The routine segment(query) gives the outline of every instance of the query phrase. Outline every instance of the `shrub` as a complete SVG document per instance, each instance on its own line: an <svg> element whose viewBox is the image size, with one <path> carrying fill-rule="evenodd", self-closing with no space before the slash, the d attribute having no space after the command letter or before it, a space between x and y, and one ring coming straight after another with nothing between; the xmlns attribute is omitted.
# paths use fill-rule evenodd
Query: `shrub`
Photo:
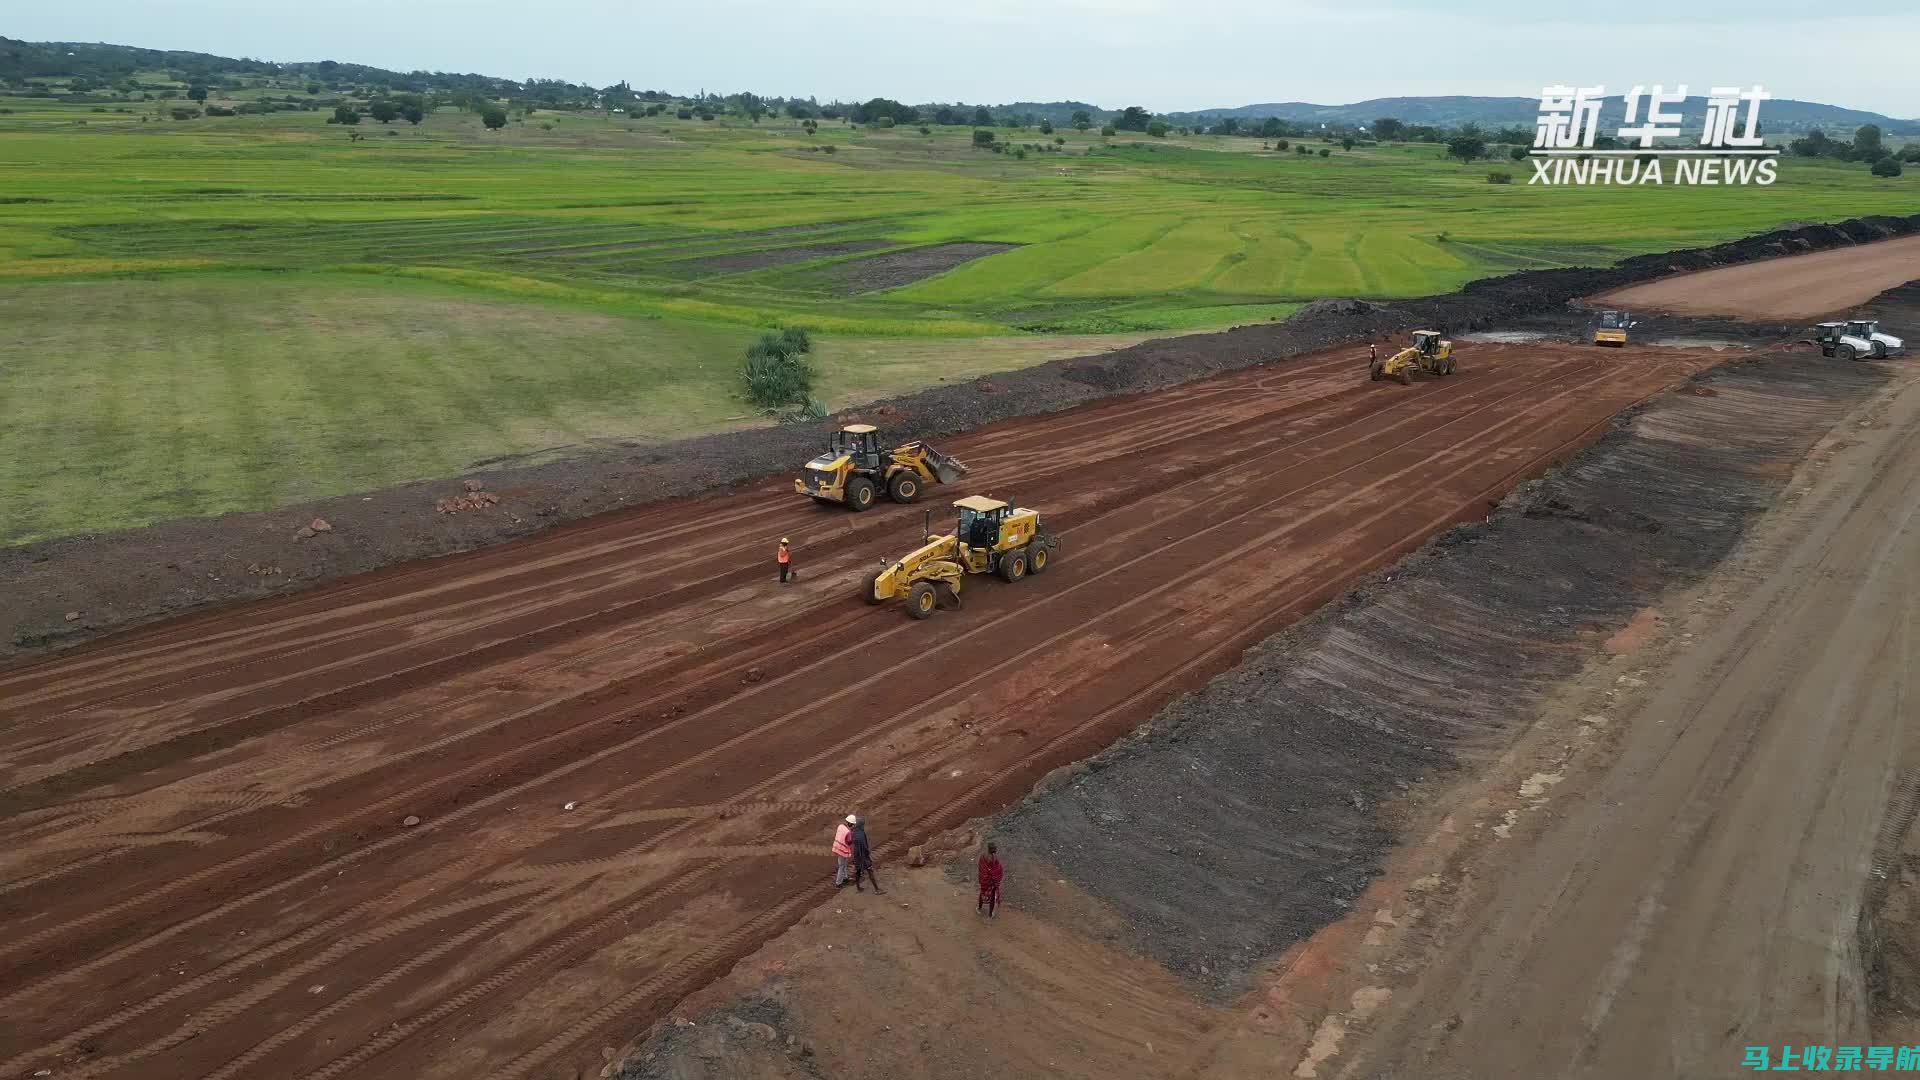
<svg viewBox="0 0 1920 1080"><path fill-rule="evenodd" d="M1318 155L1323 158L1329 157L1331 152L1330 148L1323 147L1318 150Z"/></svg>
<svg viewBox="0 0 1920 1080"><path fill-rule="evenodd" d="M1900 160L1892 156L1887 156L1881 158L1871 166L1871 173L1876 176L1888 178L1900 176L1904 170Z"/></svg>
<svg viewBox="0 0 1920 1080"><path fill-rule="evenodd" d="M1901 160L1905 162L1920 162L1920 141L1906 146L1899 155Z"/></svg>
<svg viewBox="0 0 1920 1080"><path fill-rule="evenodd" d="M1101 129L1101 135L1107 137L1111 137L1114 135L1116 130L1114 126L1109 124L1110 125L1104 125Z"/></svg>
<svg viewBox="0 0 1920 1080"><path fill-rule="evenodd" d="M172 108L170 111L173 119L177 121L183 121L195 118L200 115L199 110L190 108Z"/></svg>
<svg viewBox="0 0 1920 1080"><path fill-rule="evenodd" d="M819 423L829 418L830 414L825 404L816 398L808 397L805 401L792 410L781 415L780 423L787 424Z"/></svg>
<svg viewBox="0 0 1920 1080"><path fill-rule="evenodd" d="M1312 154L1312 148L1304 144L1299 144L1294 148L1297 154L1303 156Z"/></svg>
<svg viewBox="0 0 1920 1080"><path fill-rule="evenodd" d="M497 130L505 126L507 119L507 114L504 109L496 105L490 105L483 110L481 114L482 122L488 130Z"/></svg>
<svg viewBox="0 0 1920 1080"><path fill-rule="evenodd" d="M796 403L809 404L815 372L808 358L810 341L804 329L789 327L778 333L766 333L747 348L742 370L742 377L747 398L756 405L770 410Z"/></svg>
<svg viewBox="0 0 1920 1080"><path fill-rule="evenodd" d="M1147 133L1152 137L1163 138L1172 130L1170 125L1163 121L1156 120L1149 123L1147 129Z"/></svg>
<svg viewBox="0 0 1920 1080"><path fill-rule="evenodd" d="M1064 145L1066 141L1064 137L1056 136L1054 142L1056 146L1060 146Z"/></svg>
<svg viewBox="0 0 1920 1080"><path fill-rule="evenodd" d="M1529 147L1516 145L1510 149L1509 154L1510 159L1517 162L1527 160L1530 155Z"/></svg>
<svg viewBox="0 0 1920 1080"><path fill-rule="evenodd" d="M1024 160L1027 155L1027 149L1024 147L1017 147L1014 152L1014 155L1016 159Z"/></svg>
<svg viewBox="0 0 1920 1080"><path fill-rule="evenodd" d="M917 130L923 135L931 135L931 127L922 124Z"/></svg>
<svg viewBox="0 0 1920 1080"><path fill-rule="evenodd" d="M1487 181L1492 184L1510 184L1512 180L1512 174L1508 172L1499 170L1489 171L1487 177Z"/></svg>
<svg viewBox="0 0 1920 1080"><path fill-rule="evenodd" d="M829 154L833 154L837 152L837 146L830 144L821 147L822 152Z"/></svg>
<svg viewBox="0 0 1920 1080"><path fill-rule="evenodd" d="M209 105L206 109L206 115L220 117L229 117L237 115L235 109L216 105ZM104 109L95 111L106 111Z"/></svg>
<svg viewBox="0 0 1920 1080"><path fill-rule="evenodd" d="M1279 139L1273 144L1276 151L1284 152L1288 150L1290 146L1289 140L1284 139Z"/></svg>
<svg viewBox="0 0 1920 1080"><path fill-rule="evenodd" d="M679 108L676 113L677 118L683 120L691 120L694 115L693 110L689 108Z"/></svg>
<svg viewBox="0 0 1920 1080"><path fill-rule="evenodd" d="M994 145L995 137L993 131L977 129L972 132L972 143L976 148Z"/></svg>

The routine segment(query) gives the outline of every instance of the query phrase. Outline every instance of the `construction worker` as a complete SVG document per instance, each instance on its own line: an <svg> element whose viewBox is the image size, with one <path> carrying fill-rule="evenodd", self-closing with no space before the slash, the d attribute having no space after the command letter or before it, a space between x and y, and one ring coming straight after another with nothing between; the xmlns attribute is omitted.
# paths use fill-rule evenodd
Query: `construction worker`
<svg viewBox="0 0 1920 1080"><path fill-rule="evenodd" d="M837 827L832 847L837 862L834 883L836 888L844 886L849 878L854 857L853 836L853 828L858 820L856 815L849 813Z"/></svg>
<svg viewBox="0 0 1920 1080"><path fill-rule="evenodd" d="M851 837L854 868L854 882L857 892L862 891L861 880L863 876L871 883L876 894L883 893L873 872L874 866L864 821L855 817Z"/></svg>
<svg viewBox="0 0 1920 1080"><path fill-rule="evenodd" d="M779 542L777 553L777 561L779 569L779 579L782 584L788 584L790 580L792 556L790 548L790 540L784 537Z"/></svg>
<svg viewBox="0 0 1920 1080"><path fill-rule="evenodd" d="M985 854L978 859L977 878L979 893L976 908L977 913L984 910L988 917L993 917L997 908L1004 869L997 855L997 849L995 843L988 843Z"/></svg>

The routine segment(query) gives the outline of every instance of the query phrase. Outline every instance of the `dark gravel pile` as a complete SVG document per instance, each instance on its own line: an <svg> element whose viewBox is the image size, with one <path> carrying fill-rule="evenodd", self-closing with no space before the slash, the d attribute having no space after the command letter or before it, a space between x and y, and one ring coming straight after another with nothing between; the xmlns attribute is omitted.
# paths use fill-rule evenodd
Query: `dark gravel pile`
<svg viewBox="0 0 1920 1080"><path fill-rule="evenodd" d="M0 658L73 643L104 631L215 603L290 591L331 578L525 536L558 523L786 473L816 452L828 425L796 425L735 432L515 468L479 469L468 474L502 497L489 513L436 514L436 502L461 490L460 480L429 481L276 510L177 521L116 534L73 537L0 551ZM1340 299L1313 303L1286 321L1154 341L1097 356L1060 360L979 382L941 386L869 406L891 431L931 439L1000 421L1058 411L1114 394L1143 392L1423 325L1455 334L1564 309L1570 300L1665 274L1877 240L1920 231L1920 214L1909 218L1870 218L1778 231L1714 247L1631 259L1613 268L1530 271L1469 283L1460 293L1382 304ZM334 525L326 536L293 542L297 531L316 516Z"/></svg>
<svg viewBox="0 0 1920 1080"><path fill-rule="evenodd" d="M1148 728L1008 814L996 831L1006 848L1053 864L1077 885L1109 902L1133 927L1137 946L1220 1000L1244 991L1256 966L1341 917L1381 868L1394 837L1378 806L1413 784L1498 752L1526 725L1542 693L1584 663L1581 636L1620 626L1669 587L1699 579L1730 551L1750 519L1773 503L1795 459L1885 379L1876 366L1777 354L1705 373L1688 393L1669 394L1617 420L1608 435L1564 468L1515 492L1487 521L1455 529L1348 601L1249 652L1238 668L1168 706Z"/></svg>

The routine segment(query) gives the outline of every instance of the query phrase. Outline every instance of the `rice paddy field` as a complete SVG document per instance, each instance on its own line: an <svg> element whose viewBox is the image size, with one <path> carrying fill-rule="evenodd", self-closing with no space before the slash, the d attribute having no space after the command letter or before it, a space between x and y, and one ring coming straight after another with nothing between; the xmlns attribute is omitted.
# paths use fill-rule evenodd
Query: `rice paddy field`
<svg viewBox="0 0 1920 1080"><path fill-rule="evenodd" d="M0 443L0 543L15 544L178 517L266 507L460 471L488 461L768 422L737 397L736 367L744 346L765 327L799 324L815 333L823 400L836 407L958 376L1001 370L1172 333L1282 317L1315 297L1425 295L1508 269L1579 264L1728 239L1779 225L1917 208L1920 174L1885 181L1842 163L1786 161L1773 188L1530 188L1525 162L1450 163L1431 145L1332 148L1330 157L1261 150L1259 140L999 131L1010 143L1059 146L1019 157L973 149L970 128L862 130L824 121L815 135L788 119L710 121L537 113L489 133L473 114L441 109L422 124L332 126L317 112L174 121L148 106L121 113L33 98L5 98L0 120Z"/></svg>

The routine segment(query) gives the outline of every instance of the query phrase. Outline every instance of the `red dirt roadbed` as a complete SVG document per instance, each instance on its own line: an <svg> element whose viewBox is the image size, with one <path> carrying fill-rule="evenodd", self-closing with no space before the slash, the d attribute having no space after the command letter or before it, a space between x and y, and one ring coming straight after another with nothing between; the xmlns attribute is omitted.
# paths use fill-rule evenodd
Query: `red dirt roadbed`
<svg viewBox="0 0 1920 1080"><path fill-rule="evenodd" d="M869 816L883 863L934 832L1010 803L1048 769L1085 756L1148 718L1168 698L1233 663L1242 648L1311 611L1596 435L1613 414L1715 362L1704 351L1463 346L1456 378L1371 384L1352 349L981 432L945 446L975 467L966 485L933 493L938 520L951 496L983 492L1039 508L1063 541L1058 563L1018 585L976 580L962 609L922 622L856 600L857 582L918 540L922 508L883 507L863 515L811 506L777 484L432 563L152 629L0 676L0 1075L79 1077L510 1077L597 1074L614 1047L829 894L831 822L852 808ZM775 584L773 545L794 538L801 581Z"/></svg>

